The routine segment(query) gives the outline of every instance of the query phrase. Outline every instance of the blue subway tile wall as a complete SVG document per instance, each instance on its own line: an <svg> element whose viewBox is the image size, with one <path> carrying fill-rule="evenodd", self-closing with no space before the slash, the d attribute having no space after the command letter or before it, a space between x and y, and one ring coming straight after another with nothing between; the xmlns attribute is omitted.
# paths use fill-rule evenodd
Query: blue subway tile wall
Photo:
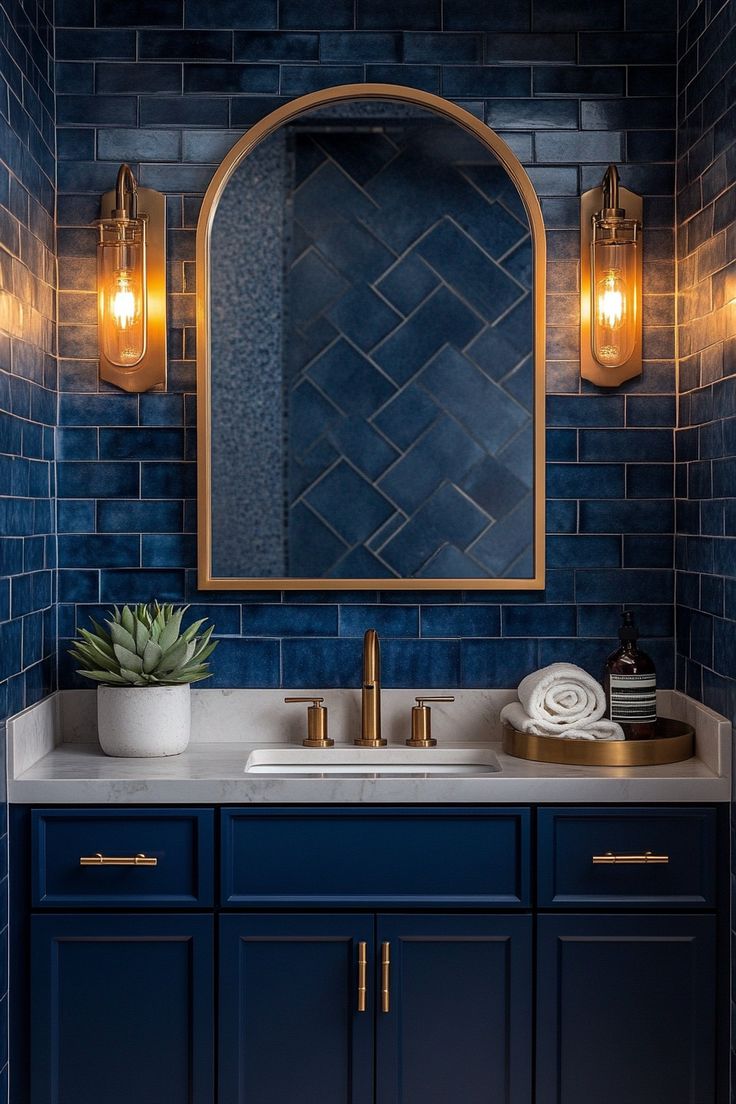
<svg viewBox="0 0 736 1104"><path fill-rule="evenodd" d="M733 286L736 245L736 27L733 3L686 0L680 4L677 195L677 251L680 297L679 328L679 422L676 437L676 685L736 722L736 298ZM732 1050L732 1071L736 1075L736 1046Z"/></svg>
<svg viewBox="0 0 736 1104"><path fill-rule="evenodd" d="M665 0L654 26L636 5L611 1L597 6L546 0L499 5L463 0L344 3L340 0L249 0L243 3L98 3L95 8L57 2L58 230L60 297L60 414L58 480L60 528L60 677L63 685L80 685L64 652L67 639L97 604L159 597L207 604L223 641L215 666L219 685L354 685L359 670L354 637L374 622L387 640L387 685L509 686L543 659L570 655L597 673L613 642L620 603L634 603L665 685L674 682L671 609L673 588L672 463L675 391L674 269L675 0ZM344 81L385 80L429 89L455 100L501 133L524 162L542 203L548 233L549 567L545 592L199 593L195 568L195 466L190 438L194 420L194 234L201 197L220 158L252 123L297 94ZM92 223L100 192L110 187L122 158L129 158L142 183L168 194L170 276L169 393L128 397L97 381L95 321L89 316L95 288ZM580 381L578 369L578 196L598 182L610 158L621 163L622 180L645 195L645 364L643 377L609 393ZM401 285L426 297L421 270Z"/></svg>
<svg viewBox="0 0 736 1104"><path fill-rule="evenodd" d="M55 163L52 0L3 0L0 9L0 281L2 292L0 315L0 764L0 956L7 959L7 887L5 749L5 718L34 703L54 688L56 650L54 480L54 428L56 417L56 284L54 206ZM7 1100L7 970L0 973L0 1102Z"/></svg>

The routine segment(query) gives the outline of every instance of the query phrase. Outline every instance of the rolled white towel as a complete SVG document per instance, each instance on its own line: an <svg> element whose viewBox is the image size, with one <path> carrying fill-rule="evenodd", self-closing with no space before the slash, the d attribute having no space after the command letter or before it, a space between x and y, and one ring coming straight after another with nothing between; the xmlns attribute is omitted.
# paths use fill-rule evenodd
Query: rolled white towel
<svg viewBox="0 0 736 1104"><path fill-rule="evenodd" d="M582 668L570 663L553 663L525 677L517 687L519 700L526 714L541 726L544 734L555 735L572 726L586 729L605 716L606 705L605 696L602 686Z"/></svg>
<svg viewBox="0 0 736 1104"><path fill-rule="evenodd" d="M601 719L584 723L581 722L555 726L555 731L550 731L548 726L529 716L520 702L512 702L503 708L500 715L502 720L518 731L537 735L562 739L585 740L601 740L610 741L625 739L622 728L618 723L605 719Z"/></svg>

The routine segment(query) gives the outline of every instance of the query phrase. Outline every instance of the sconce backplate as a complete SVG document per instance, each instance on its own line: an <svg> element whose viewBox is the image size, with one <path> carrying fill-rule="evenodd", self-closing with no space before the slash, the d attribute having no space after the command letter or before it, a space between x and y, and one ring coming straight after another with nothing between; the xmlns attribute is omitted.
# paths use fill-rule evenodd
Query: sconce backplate
<svg viewBox="0 0 736 1104"><path fill-rule="evenodd" d="M623 365L613 368L601 365L593 356L591 337L591 263L592 217L603 205L602 186L585 191L581 197L581 231L580 308L580 348L581 376L601 387L614 387L642 373L642 334L641 317L637 329L636 341L632 355ZM642 197L621 186L619 192L621 206L625 209L627 219L637 219L642 226L643 206ZM642 247L637 252L637 278L640 300L638 306L640 316L643 309L642 302Z"/></svg>
<svg viewBox="0 0 736 1104"><path fill-rule="evenodd" d="M143 359L134 368L123 368L109 361L104 355L100 354L100 378L130 392L143 392L155 388L165 390L167 382L166 266L166 197L155 189L139 188L137 192L138 215L147 216L146 237L146 269L148 302L147 309L147 346ZM101 197L101 215L107 218L115 205L115 191L111 190Z"/></svg>

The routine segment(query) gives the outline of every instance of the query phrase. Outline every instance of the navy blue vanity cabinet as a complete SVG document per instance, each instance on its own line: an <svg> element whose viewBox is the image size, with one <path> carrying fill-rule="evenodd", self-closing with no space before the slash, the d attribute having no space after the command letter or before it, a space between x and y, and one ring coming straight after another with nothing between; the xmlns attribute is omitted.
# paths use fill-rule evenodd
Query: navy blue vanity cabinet
<svg viewBox="0 0 736 1104"><path fill-rule="evenodd" d="M31 920L31 1038L30 1042L31 1104L132 1104L212 1104L214 1077L213 1048L214 1025L212 916L199 915L34 915Z"/></svg>
<svg viewBox="0 0 736 1104"><path fill-rule="evenodd" d="M368 914L310 914L222 915L220 921L219 1075L221 1104L373 1104L374 1013L375 1005L373 979L367 976L374 962L374 919Z"/></svg>
<svg viewBox="0 0 736 1104"><path fill-rule="evenodd" d="M558 914L539 917L536 1104L688 1104L715 1104L716 1090L716 920L710 915L574 915Z"/></svg>
<svg viewBox="0 0 736 1104"><path fill-rule="evenodd" d="M532 917L528 915L453 915L385 914L377 917L377 1027L376 1036L377 1104L488 1104L490 1100L511 1104L529 1104L531 1097L532 1038Z"/></svg>
<svg viewBox="0 0 736 1104"><path fill-rule="evenodd" d="M435 1104L728 1104L728 808L713 806L255 806L214 808L22 808L10 809L11 973L11 1104Z"/></svg>
<svg viewBox="0 0 736 1104"><path fill-rule="evenodd" d="M718 814L713 807L657 806L645 809L630 807L547 807L538 810L538 915L536 1104L712 1104L725 1099L717 1082L719 1035L727 1008L717 988L719 845L726 833L718 831Z"/></svg>

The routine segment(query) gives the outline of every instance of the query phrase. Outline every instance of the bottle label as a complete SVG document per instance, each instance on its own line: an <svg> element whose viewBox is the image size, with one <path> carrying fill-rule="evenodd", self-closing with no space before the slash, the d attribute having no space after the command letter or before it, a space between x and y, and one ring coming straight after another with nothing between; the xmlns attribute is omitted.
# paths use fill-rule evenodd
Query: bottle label
<svg viewBox="0 0 736 1104"><path fill-rule="evenodd" d="M650 673L638 675L610 675L610 719L619 723L650 723L656 721L656 676Z"/></svg>

